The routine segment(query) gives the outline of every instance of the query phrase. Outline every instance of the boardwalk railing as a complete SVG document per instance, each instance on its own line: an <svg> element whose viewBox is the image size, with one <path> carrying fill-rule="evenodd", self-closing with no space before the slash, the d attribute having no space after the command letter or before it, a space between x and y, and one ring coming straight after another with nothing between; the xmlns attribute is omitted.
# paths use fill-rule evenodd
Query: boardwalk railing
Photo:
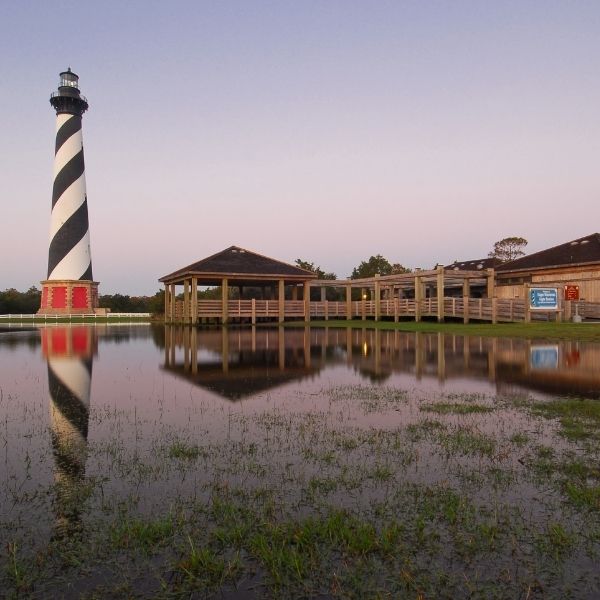
<svg viewBox="0 0 600 600"><path fill-rule="evenodd" d="M30 320L50 322L79 320L83 319L88 320L139 319L149 319L152 313L115 313L95 314L97 313L57 314L46 315L42 314L28 314L0 314L0 321L25 321Z"/></svg>
<svg viewBox="0 0 600 600"><path fill-rule="evenodd" d="M528 311L525 299L514 299L445 297L441 307L436 296L420 300L410 299L381 299L378 304L375 300L341 301L317 301L309 303L310 319L389 319L412 318L418 320L423 317L448 318L497 322L524 322L529 318L533 320L547 320L549 315ZM278 300L228 300L227 305L227 317L229 321L246 320L280 320L280 305ZM218 320L222 319L222 300L198 300L196 319ZM286 300L283 304L283 318L306 319L304 301ZM580 303L578 310L580 315L591 318L600 317L600 304ZM175 306L175 321L180 322L184 320L184 301L176 301Z"/></svg>

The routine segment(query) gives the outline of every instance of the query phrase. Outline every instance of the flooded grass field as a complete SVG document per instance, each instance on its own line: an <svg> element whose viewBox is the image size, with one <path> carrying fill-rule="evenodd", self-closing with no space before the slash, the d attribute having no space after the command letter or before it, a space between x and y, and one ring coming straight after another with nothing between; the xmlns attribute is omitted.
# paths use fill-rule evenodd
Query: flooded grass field
<svg viewBox="0 0 600 600"><path fill-rule="evenodd" d="M600 344L589 342L549 342L356 329L192 329L176 327L76 325L0 333L0 588L7 598L440 598L600 598Z"/></svg>

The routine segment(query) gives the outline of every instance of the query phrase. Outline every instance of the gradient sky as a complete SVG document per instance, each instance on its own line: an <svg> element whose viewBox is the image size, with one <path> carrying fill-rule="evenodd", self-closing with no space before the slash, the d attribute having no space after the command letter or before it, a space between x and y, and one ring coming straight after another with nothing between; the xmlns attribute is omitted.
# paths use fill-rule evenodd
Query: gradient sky
<svg viewBox="0 0 600 600"><path fill-rule="evenodd" d="M600 230L600 1L464 2L341 1L81 2L1 2L0 9L1 116L0 157L0 288L37 286L46 273L51 200L55 115L47 99L57 86L59 72L69 66L80 76L80 88L91 104L83 123L93 266L102 293L149 294L159 289L158 277L234 244L289 262L302 257L344 278L363 260L378 253L405 266L431 268L435 263L481 258L503 237L516 235L528 238L530 253Z"/></svg>

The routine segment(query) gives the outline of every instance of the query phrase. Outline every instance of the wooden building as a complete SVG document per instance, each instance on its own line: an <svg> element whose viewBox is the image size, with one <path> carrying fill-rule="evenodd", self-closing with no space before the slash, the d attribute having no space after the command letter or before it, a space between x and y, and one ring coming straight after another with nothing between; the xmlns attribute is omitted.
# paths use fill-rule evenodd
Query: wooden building
<svg viewBox="0 0 600 600"><path fill-rule="evenodd" d="M496 294L498 298L526 298L526 286L548 286L557 287L563 291L566 285L578 287L580 300L590 303L600 303L600 233L595 233L503 264L496 267Z"/></svg>

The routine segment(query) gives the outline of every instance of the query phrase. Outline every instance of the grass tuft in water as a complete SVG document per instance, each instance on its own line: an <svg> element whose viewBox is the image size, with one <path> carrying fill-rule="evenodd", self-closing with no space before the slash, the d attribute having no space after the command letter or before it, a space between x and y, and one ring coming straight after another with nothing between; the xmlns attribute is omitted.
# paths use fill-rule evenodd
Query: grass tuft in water
<svg viewBox="0 0 600 600"><path fill-rule="evenodd" d="M206 457L207 453L206 450L196 445L190 444L180 440L179 440L172 443L168 448L167 454L169 458L174 459L188 460L191 461L196 460L200 457Z"/></svg>
<svg viewBox="0 0 600 600"><path fill-rule="evenodd" d="M468 404L441 402L432 403L422 404L419 408L421 411L442 414L452 414L461 415L492 412L496 409L492 407L480 404Z"/></svg>

